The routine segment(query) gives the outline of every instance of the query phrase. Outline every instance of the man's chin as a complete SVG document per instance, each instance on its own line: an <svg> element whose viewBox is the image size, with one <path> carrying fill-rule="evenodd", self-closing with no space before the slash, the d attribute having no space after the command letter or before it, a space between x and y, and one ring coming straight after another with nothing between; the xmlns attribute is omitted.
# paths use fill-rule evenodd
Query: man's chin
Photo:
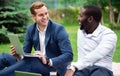
<svg viewBox="0 0 120 76"><path fill-rule="evenodd" d="M46 23L43 23L41 24L45 26L48 25L48 22L44 22Z"/></svg>

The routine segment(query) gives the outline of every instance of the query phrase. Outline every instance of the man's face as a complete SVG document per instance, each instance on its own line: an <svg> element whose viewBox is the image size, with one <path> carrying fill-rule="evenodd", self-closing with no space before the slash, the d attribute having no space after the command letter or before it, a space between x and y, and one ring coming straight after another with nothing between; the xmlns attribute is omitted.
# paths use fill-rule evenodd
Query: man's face
<svg viewBox="0 0 120 76"><path fill-rule="evenodd" d="M78 19L80 26L81 31L82 30L86 30L89 24L88 20L88 16L85 15L85 11L86 11L83 7L80 12L80 14L78 18Z"/></svg>
<svg viewBox="0 0 120 76"><path fill-rule="evenodd" d="M34 20L35 20L37 24L41 26L45 26L48 25L49 17L48 11L46 7L47 6L44 6L38 9L35 9L35 13L37 14L33 15L32 16Z"/></svg>

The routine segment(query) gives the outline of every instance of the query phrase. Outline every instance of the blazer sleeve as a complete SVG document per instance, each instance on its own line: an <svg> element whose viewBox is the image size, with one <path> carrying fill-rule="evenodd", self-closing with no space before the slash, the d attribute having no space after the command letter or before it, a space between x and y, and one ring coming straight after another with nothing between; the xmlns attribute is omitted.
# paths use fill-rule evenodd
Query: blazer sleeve
<svg viewBox="0 0 120 76"><path fill-rule="evenodd" d="M32 49L32 46L33 44L30 38L31 32L30 33L31 30L30 29L32 28L28 27L26 31L26 34L24 40L24 44L23 48L24 52L29 53L31 53Z"/></svg>
<svg viewBox="0 0 120 76"><path fill-rule="evenodd" d="M53 64L53 66L56 66L67 63L67 62L71 62L73 58L73 55L71 45L68 34L67 33L63 26L60 26L56 28L55 31L55 36L57 40L55 40L59 43L57 43L59 48L61 52L61 55L57 56L59 57L52 58Z"/></svg>

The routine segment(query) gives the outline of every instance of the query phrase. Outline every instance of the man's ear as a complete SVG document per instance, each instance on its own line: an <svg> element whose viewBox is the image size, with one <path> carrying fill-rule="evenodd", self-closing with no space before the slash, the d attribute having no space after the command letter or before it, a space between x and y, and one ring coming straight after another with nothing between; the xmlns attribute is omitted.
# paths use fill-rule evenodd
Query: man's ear
<svg viewBox="0 0 120 76"><path fill-rule="evenodd" d="M93 16L90 16L88 19L89 24L90 23L93 22L94 19Z"/></svg>
<svg viewBox="0 0 120 76"><path fill-rule="evenodd" d="M34 21L35 19L35 15L32 14L31 16Z"/></svg>

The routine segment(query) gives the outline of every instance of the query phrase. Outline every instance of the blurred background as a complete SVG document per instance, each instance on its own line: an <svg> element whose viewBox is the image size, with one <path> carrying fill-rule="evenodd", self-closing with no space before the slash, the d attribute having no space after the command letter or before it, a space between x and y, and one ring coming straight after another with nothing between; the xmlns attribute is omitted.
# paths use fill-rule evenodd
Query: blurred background
<svg viewBox="0 0 120 76"><path fill-rule="evenodd" d="M10 44L9 40L7 36L7 33L13 33L18 34L21 41L21 45L23 45L24 37L27 26L34 22L31 18L31 15L29 9L30 5L35 1L41 1L46 3L49 11L50 17L50 19L54 21L59 23L64 26L67 31L69 35L73 50L74 54L74 61L78 60L77 59L77 48L76 44L77 37L76 39L77 34L77 30L79 27L78 21L77 21L79 13L80 13L80 8L85 5L95 5L99 6L102 10L103 17L102 18L101 23L106 26L112 29L116 33L118 37L117 45L113 59L113 61L118 62L120 62L120 44L118 44L119 41L120 43L120 35L118 35L119 32L120 34L120 0L0 0L0 53L7 52L9 53L10 47L9 49Z"/></svg>

